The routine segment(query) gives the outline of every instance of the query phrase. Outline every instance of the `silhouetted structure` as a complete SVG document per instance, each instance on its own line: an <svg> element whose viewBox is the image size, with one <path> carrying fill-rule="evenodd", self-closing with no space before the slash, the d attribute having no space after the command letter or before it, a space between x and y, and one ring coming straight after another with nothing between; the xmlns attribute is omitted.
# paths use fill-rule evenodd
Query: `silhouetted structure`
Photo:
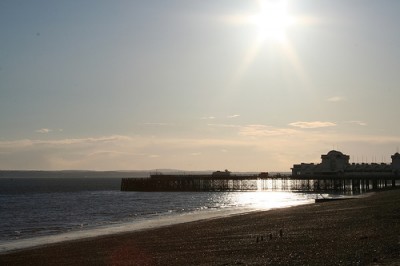
<svg viewBox="0 0 400 266"><path fill-rule="evenodd" d="M317 192L321 191L342 192L358 192L367 191L371 189L392 188L396 187L400 185L400 153L393 154L391 164L350 164L348 155L333 150L321 156L322 160L321 164L298 164L293 166L291 176L277 175L271 176L266 172L254 175L235 175L227 170L223 171L217 171L211 174L205 175L154 174L147 178L126 178L122 179L121 186L121 191L258 191L278 190L281 191L308 191Z"/></svg>
<svg viewBox="0 0 400 266"><path fill-rule="evenodd" d="M391 156L392 160L392 164L379 163L373 163L369 164L365 163L349 163L350 156L346 155L339 151L333 150L324 155L321 155L322 162L320 164L308 163L294 164L292 170L292 177L302 177L325 176L327 175L344 177L349 176L377 176L382 177L386 176L388 177L397 176L400 172L400 154L398 153Z"/></svg>

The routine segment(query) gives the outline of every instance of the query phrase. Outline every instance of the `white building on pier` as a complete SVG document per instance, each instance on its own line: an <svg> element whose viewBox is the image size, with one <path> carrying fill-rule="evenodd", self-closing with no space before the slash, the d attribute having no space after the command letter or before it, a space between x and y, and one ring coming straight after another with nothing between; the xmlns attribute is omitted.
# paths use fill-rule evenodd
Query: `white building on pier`
<svg viewBox="0 0 400 266"><path fill-rule="evenodd" d="M318 164L308 163L294 164L292 170L292 176L311 176L332 175L336 176L355 175L380 175L378 176L386 175L391 176L400 174L400 155L398 152L391 156L392 160L391 164L381 163L349 163L350 156L346 155L339 151L333 150L324 155L321 155L322 162Z"/></svg>

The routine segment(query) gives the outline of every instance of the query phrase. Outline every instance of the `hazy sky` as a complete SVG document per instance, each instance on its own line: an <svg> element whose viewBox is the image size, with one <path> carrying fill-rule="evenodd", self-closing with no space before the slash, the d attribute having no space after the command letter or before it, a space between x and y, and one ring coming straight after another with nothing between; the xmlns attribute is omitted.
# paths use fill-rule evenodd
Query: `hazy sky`
<svg viewBox="0 0 400 266"><path fill-rule="evenodd" d="M320 156L335 148L348 154L353 162L388 162L400 145L399 103L400 97L400 1L355 0L237 1L230 0L166 1L36 0L1 0L0 5L0 169L35 169L52 170L65 169L122 170L171 168L188 170L289 171L294 162L320 162Z"/></svg>

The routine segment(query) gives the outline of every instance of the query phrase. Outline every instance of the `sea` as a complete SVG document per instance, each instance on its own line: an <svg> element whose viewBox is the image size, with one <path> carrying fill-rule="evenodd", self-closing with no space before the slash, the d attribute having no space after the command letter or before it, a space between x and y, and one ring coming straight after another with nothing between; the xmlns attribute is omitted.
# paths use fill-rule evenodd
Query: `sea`
<svg viewBox="0 0 400 266"><path fill-rule="evenodd" d="M121 178L102 178L78 176L74 177L33 177L0 177L0 253L47 244L89 237L140 230L173 224L232 215L237 215L254 211L264 211L276 208L280 208L313 203L317 195L310 193L267 191L243 192L124 192L120 191Z"/></svg>

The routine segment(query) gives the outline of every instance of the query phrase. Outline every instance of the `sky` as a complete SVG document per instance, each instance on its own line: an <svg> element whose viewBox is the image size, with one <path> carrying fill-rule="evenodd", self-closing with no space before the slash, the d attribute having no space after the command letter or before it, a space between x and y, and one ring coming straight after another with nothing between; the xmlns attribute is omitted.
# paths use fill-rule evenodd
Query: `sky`
<svg viewBox="0 0 400 266"><path fill-rule="evenodd" d="M400 64L400 0L299 0L293 1L185 0L139 1L71 0L67 1L39 0L1 0L0 6L0 170L136 170L159 169L253 171L289 171L293 164L303 162L320 162L320 156L335 148L350 156L350 162L391 162L390 156L399 150L400 142L399 104Z"/></svg>

